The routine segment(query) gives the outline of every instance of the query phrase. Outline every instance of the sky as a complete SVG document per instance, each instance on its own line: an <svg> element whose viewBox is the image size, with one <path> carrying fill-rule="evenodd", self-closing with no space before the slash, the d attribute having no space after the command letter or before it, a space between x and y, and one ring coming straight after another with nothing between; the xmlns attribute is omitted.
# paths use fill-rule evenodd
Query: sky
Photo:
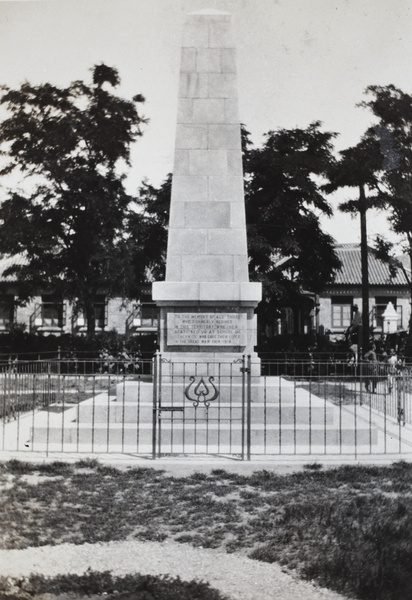
<svg viewBox="0 0 412 600"><path fill-rule="evenodd" d="M122 82L117 92L128 99L140 92L147 99L140 112L150 120L132 152L132 165L128 181L128 190L134 193L144 178L157 187L172 170L175 135L181 35L186 13L206 8L223 10L232 14L232 31L237 49L238 84L240 118L248 130L255 145L261 145L266 132L280 128L306 127L315 120L321 121L325 130L339 133L334 143L337 151L357 144L365 131L373 122L372 113L356 105L366 98L364 91L368 85L394 85L412 94L412 0L60 0L10 1L0 0L0 83L16 88L26 80L34 84L49 82L62 87L79 78L90 82L92 66L103 62L118 69ZM323 228L339 243L359 243L359 221L336 211L333 219L322 219ZM384 214L373 213L368 218L368 232L371 243L377 232L392 239ZM352 190L345 190L330 199L333 207L353 194Z"/></svg>

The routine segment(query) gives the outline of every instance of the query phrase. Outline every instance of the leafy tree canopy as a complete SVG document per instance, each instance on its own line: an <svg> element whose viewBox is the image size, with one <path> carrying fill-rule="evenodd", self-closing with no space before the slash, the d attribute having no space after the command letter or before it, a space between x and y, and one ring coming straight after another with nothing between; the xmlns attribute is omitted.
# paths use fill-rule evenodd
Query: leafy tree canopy
<svg viewBox="0 0 412 600"><path fill-rule="evenodd" d="M268 294L276 304L299 293L304 288L317 292L328 282L332 280L334 270L341 265L335 252L333 239L322 230L319 219L320 214L332 215L332 211L322 191L321 187L332 160L332 141L335 134L322 131L320 122L314 122L305 129L280 130L267 132L265 144L260 148L250 148L247 131L243 131L244 168L246 179L246 215L251 279L263 281ZM291 257L293 266L292 279L286 277L275 265L278 257Z"/></svg>
<svg viewBox="0 0 412 600"><path fill-rule="evenodd" d="M347 148L339 153L339 159L330 163L328 171L328 176L329 182L322 188L329 193L344 187L359 188L368 188L369 192L367 196L365 207L366 209L380 205L378 185L379 179L379 175L383 168L383 156L381 152L379 141L367 132L356 146ZM359 211L359 199L354 200L350 200L340 205L340 209L345 212L356 213Z"/></svg>
<svg viewBox="0 0 412 600"><path fill-rule="evenodd" d="M108 295L122 292L130 266L121 260L126 258L124 234L133 198L126 193L124 185L125 170L129 164L131 146L142 134L142 125L147 121L139 114L137 105L145 99L139 94L131 100L121 99L113 90L121 82L117 70L102 64L92 68L92 85L79 80L64 88L58 88L48 83L34 86L26 82L16 91L3 86L0 104L6 109L7 117L0 125L1 175L20 176L22 189L13 188L0 206L0 254L24 253L27 265L12 267L24 283L26 296L46 287L53 292L78 302L78 307L86 312L90 327L94 295L103 287Z"/></svg>
<svg viewBox="0 0 412 600"><path fill-rule="evenodd" d="M407 251L410 259L410 268L412 268L412 95L406 93L392 85L386 86L369 86L366 91L368 98L360 105L371 110L374 115L378 120L378 124L370 129L369 134L379 142L381 151L384 157L383 172L380 180L379 195L381 200L389 210L389 221L394 232L401 235L406 242ZM412 357L412 314L409 329L407 355ZM389 246L378 240L378 248L382 255L388 255ZM412 295L412 284L409 276L410 285Z"/></svg>
<svg viewBox="0 0 412 600"><path fill-rule="evenodd" d="M130 258L129 263L133 271L127 279L129 285L127 296L137 296L137 290L130 287L138 281L142 269L146 271L148 280L164 280L166 259L167 239L167 229L169 221L172 175L169 174L158 189L147 182L143 182L139 189L136 201L138 208L136 212L130 213L127 225L128 237L124 244L124 252Z"/></svg>
<svg viewBox="0 0 412 600"><path fill-rule="evenodd" d="M380 191L382 200L391 211L390 221L394 231L407 239L409 247L412 248L412 95L407 94L390 84L389 86L371 86L367 88L366 92L370 99L361 103L361 106L369 108L379 120L378 125L370 129L370 133L379 142L381 151L384 156L384 173L381 181L382 187Z"/></svg>

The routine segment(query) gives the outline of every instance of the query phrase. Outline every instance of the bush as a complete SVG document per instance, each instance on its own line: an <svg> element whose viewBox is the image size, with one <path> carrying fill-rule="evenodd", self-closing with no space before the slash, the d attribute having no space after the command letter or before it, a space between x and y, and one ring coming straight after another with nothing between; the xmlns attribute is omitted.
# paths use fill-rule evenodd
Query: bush
<svg viewBox="0 0 412 600"><path fill-rule="evenodd" d="M208 583L196 581L185 582L178 577L144 575L131 575L123 577L114 577L107 571L101 573L88 570L83 576L73 575L63 575L53 578L48 578L38 575L32 575L27 579L23 579L12 582L5 578L0 578L0 592L4 591L8 600L18 600L32 597L38 594L70 594L70 598L84 598L85 596L98 595L103 597L107 600L177 600L194 600L225 600L225 596L218 591L210 587Z"/></svg>
<svg viewBox="0 0 412 600"><path fill-rule="evenodd" d="M58 336L37 334L16 330L6 334L0 334L0 359L6 360L10 357L22 360L36 360L40 357L48 359L63 358L91 358L98 359L101 354L106 353L118 358L123 352L133 356L143 353L147 354L149 359L154 354L155 348L156 335L152 334L145 336L128 337L113 330L84 336L68 334Z"/></svg>

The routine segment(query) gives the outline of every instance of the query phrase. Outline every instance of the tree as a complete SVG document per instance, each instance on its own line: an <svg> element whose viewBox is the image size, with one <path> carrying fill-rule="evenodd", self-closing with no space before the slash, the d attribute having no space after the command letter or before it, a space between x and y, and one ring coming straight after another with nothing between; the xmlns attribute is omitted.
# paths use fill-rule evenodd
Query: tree
<svg viewBox="0 0 412 600"><path fill-rule="evenodd" d="M378 179L383 163L383 158L378 141L371 136L365 135L359 144L340 152L340 160L331 163L328 175L330 182L323 188L329 193L343 187L353 187L358 189L358 198L349 200L340 204L339 209L352 215L359 214L360 219L361 247L362 293L362 337L361 341L363 349L367 349L369 342L369 287L368 264L367 220L366 216L369 208L383 206L378 189Z"/></svg>
<svg viewBox="0 0 412 600"><path fill-rule="evenodd" d="M165 271L167 240L167 230L169 219L172 175L169 174L158 189L147 182L143 182L138 191L135 201L135 210L130 211L125 226L126 234L119 246L122 256L118 262L128 270L124 273L124 287L126 297L138 297L142 281L162 280L165 275Z"/></svg>
<svg viewBox="0 0 412 600"><path fill-rule="evenodd" d="M384 171L381 178L380 199L390 211L389 221L394 232L401 235L406 242L406 247L412 269L412 95L407 94L392 85L386 86L369 86L365 92L372 98L361 103L361 106L369 108L379 120L378 125L370 129L370 135L374 135L379 143L384 159L383 165ZM412 314L409 327L407 350L409 356L412 356ZM412 284L409 277L411 288L412 296Z"/></svg>
<svg viewBox="0 0 412 600"><path fill-rule="evenodd" d="M79 80L64 88L58 88L48 83L36 86L26 82L16 91L3 86L0 103L7 111L7 117L0 125L0 148L4 163L0 175L19 175L23 189L10 191L0 207L0 254L25 254L27 265L12 267L24 285L24 298L45 289L74 301L76 310L85 312L89 334L94 328L94 300L98 290L103 288L108 296L122 292L126 274L131 266L121 262L125 258L123 234L133 198L124 189L125 170L129 165L130 147L142 133L141 127L146 121L137 111L137 104L145 100L138 94L130 100L121 99L113 91L120 82L117 70L102 64L92 68L93 77L91 86Z"/></svg>
<svg viewBox="0 0 412 600"><path fill-rule="evenodd" d="M172 181L172 174L169 173L158 189L145 181L139 189L138 204L146 217L147 227L147 235L145 245L145 254L149 260L152 275L154 279L160 279L164 278L165 270L167 243L167 230L169 221Z"/></svg>
<svg viewBox="0 0 412 600"><path fill-rule="evenodd" d="M250 274L251 280L263 281L265 301L260 309L273 317L274 310L296 298L302 299L302 287L318 293L333 278L335 269L341 266L334 249L334 240L320 228L319 214L331 215L331 209L322 192L321 186L333 160L332 153L332 140L335 134L321 131L319 122L314 122L305 129L268 131L263 147L251 150L247 132L243 130L246 212ZM275 265L278 257L292 257L294 273L291 280Z"/></svg>

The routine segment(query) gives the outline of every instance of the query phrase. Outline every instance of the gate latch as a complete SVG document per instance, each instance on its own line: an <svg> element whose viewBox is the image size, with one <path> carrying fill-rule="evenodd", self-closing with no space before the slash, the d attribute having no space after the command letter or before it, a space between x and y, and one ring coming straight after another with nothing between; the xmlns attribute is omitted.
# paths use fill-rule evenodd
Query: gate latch
<svg viewBox="0 0 412 600"><path fill-rule="evenodd" d="M245 373L250 373L251 371L251 369L246 367L242 367L240 370L240 372Z"/></svg>

